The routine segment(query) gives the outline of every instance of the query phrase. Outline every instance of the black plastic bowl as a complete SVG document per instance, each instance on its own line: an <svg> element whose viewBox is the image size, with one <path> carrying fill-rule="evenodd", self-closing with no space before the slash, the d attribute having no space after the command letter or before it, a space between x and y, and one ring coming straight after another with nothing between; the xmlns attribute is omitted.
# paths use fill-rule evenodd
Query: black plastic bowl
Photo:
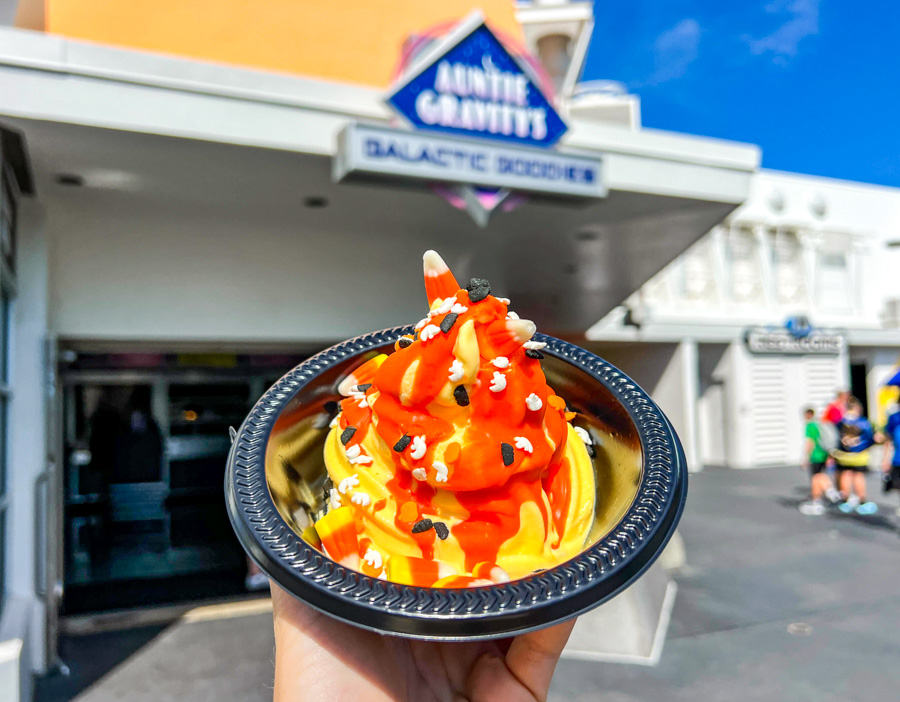
<svg viewBox="0 0 900 702"><path fill-rule="evenodd" d="M496 638L545 627L588 611L617 594L641 575L660 553L676 527L686 498L687 472L682 448L667 418L639 386L601 358L567 342L538 333L534 340L546 342L542 364L549 384L579 415L575 421L595 437L594 465L598 492L594 526L583 553L553 568L507 583L467 589L438 589L402 585L375 579L337 564L302 540L298 534L321 505L325 476L322 448L338 400L337 383L368 358L391 349L395 340L413 327L402 327L368 334L334 346L300 364L268 390L245 419L231 447L225 481L226 502L231 522L243 547L269 577L289 592L315 608L354 625L381 632L422 639L463 640Z"/></svg>

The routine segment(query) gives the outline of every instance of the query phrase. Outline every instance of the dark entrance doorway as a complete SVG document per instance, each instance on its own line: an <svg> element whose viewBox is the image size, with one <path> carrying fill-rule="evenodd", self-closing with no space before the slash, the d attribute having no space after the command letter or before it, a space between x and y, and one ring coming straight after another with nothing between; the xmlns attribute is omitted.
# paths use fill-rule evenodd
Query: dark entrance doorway
<svg viewBox="0 0 900 702"><path fill-rule="evenodd" d="M868 416L868 400L867 377L868 369L866 363L852 363L850 367L850 390L852 395L859 399L862 404L865 415Z"/></svg>
<svg viewBox="0 0 900 702"><path fill-rule="evenodd" d="M241 594L248 566L227 520L223 494L224 467L230 444L228 427L238 427L252 405L271 384L303 358L299 356L200 354L101 354L66 352L60 353L63 394L63 492L64 586L61 614L72 615Z"/></svg>

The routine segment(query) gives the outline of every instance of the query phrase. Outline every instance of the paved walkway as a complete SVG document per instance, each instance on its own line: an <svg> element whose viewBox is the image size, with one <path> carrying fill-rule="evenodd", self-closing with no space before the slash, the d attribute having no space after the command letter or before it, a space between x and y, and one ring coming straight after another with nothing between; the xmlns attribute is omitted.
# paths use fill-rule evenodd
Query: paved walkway
<svg viewBox="0 0 900 702"><path fill-rule="evenodd" d="M692 478L688 504L681 528L687 552L687 567L677 577L679 588L666 645L658 667L562 661L549 698L561 702L674 702L850 700L897 700L900 683L900 538L893 510L897 497L877 494L877 476L870 478L872 494L884 509L873 517L847 517L838 513L806 518L795 509L803 496L803 473L794 468L747 471L709 470ZM42 681L38 702L69 700L79 689L78 702L206 702L253 702L271 699L272 641L270 616L238 608L222 619L192 618L169 627L69 638L63 648L74 671L73 679Z"/></svg>

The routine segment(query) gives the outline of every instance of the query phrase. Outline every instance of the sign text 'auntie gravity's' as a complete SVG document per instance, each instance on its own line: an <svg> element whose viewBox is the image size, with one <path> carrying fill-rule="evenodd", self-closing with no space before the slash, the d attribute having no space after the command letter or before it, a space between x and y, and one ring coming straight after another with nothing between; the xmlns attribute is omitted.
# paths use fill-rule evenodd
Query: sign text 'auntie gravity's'
<svg viewBox="0 0 900 702"><path fill-rule="evenodd" d="M429 48L388 98L390 105L414 127L459 135L475 136L532 146L548 147L553 145L568 129L538 85L530 68L512 56L484 23L473 27L464 23L460 28Z"/></svg>

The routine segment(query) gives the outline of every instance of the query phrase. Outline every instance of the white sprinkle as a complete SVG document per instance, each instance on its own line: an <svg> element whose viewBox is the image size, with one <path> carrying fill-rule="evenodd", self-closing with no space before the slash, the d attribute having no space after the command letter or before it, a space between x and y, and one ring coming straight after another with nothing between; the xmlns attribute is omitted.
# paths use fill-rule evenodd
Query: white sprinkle
<svg viewBox="0 0 900 702"><path fill-rule="evenodd" d="M458 303L456 303L451 307L450 312L458 314L462 314L468 310L468 307Z"/></svg>
<svg viewBox="0 0 900 702"><path fill-rule="evenodd" d="M540 350L546 347L546 342L528 341L523 344L524 348L532 350Z"/></svg>
<svg viewBox="0 0 900 702"><path fill-rule="evenodd" d="M448 467L443 463L439 461L435 461L432 465L436 472L435 482L447 482L448 476Z"/></svg>
<svg viewBox="0 0 900 702"><path fill-rule="evenodd" d="M576 433L582 440L585 444L589 445L593 445L592 439L589 433L582 427L574 426L573 428Z"/></svg>
<svg viewBox="0 0 900 702"><path fill-rule="evenodd" d="M415 329L418 330L422 329L428 322L430 318L431 317L426 317L418 322L415 326Z"/></svg>
<svg viewBox="0 0 900 702"><path fill-rule="evenodd" d="M336 415L331 421L329 424L329 427L332 428L338 425L339 419L340 419L340 415Z"/></svg>
<svg viewBox="0 0 900 702"><path fill-rule="evenodd" d="M338 488L338 493L345 494L354 488L359 485L359 481L358 474L352 474L354 475L345 478L339 483Z"/></svg>
<svg viewBox="0 0 900 702"><path fill-rule="evenodd" d="M501 356L493 359L491 362L495 367L500 368L505 368L509 366L509 361L507 357Z"/></svg>
<svg viewBox="0 0 900 702"><path fill-rule="evenodd" d="M329 493L330 497L330 505L332 509L337 509L341 507L342 503L337 489L331 488Z"/></svg>
<svg viewBox="0 0 900 702"><path fill-rule="evenodd" d="M503 569L498 566L494 566L490 572L490 578L492 582L497 583L504 583L510 581L510 577Z"/></svg>
<svg viewBox="0 0 900 702"><path fill-rule="evenodd" d="M363 492L354 492L350 500L355 504L365 507L371 503L371 499L369 495Z"/></svg>
<svg viewBox="0 0 900 702"><path fill-rule="evenodd" d="M382 568L383 562L382 555L376 550L369 546L364 556L364 561L371 567L377 570Z"/></svg>
<svg viewBox="0 0 900 702"><path fill-rule="evenodd" d="M427 446L423 436L415 436L412 440L412 449L409 456L414 460L419 460L426 454Z"/></svg>
<svg viewBox="0 0 900 702"><path fill-rule="evenodd" d="M372 457L363 454L349 460L349 463L354 465L357 464L371 464L373 461Z"/></svg>
<svg viewBox="0 0 900 702"><path fill-rule="evenodd" d="M542 406L542 402L539 396L532 392L526 399L526 405L529 410L534 411L540 410Z"/></svg>
<svg viewBox="0 0 900 702"><path fill-rule="evenodd" d="M365 395L361 394L360 395L355 397L358 401L358 406L363 409L368 407L368 404Z"/></svg>
<svg viewBox="0 0 900 702"><path fill-rule="evenodd" d="M448 297L437 309L433 314L445 314L451 311L452 308L456 301L455 297Z"/></svg>
<svg viewBox="0 0 900 702"><path fill-rule="evenodd" d="M520 318L518 314L513 311L508 311L506 319L518 319Z"/></svg>
<svg viewBox="0 0 900 702"><path fill-rule="evenodd" d="M505 389L507 384L506 379L503 374L496 370L493 374L492 380L489 389L493 392L499 392Z"/></svg>
<svg viewBox="0 0 900 702"><path fill-rule="evenodd" d="M464 375L464 371L463 364L456 358L452 363L449 369L450 373L448 377L451 382L456 382L462 379Z"/></svg>
<svg viewBox="0 0 900 702"><path fill-rule="evenodd" d="M412 470L412 475L416 480L421 481L425 481L427 478L427 476L425 468L419 467Z"/></svg>
<svg viewBox="0 0 900 702"><path fill-rule="evenodd" d="M385 581L387 580L386 571L382 570L377 577L377 579Z"/></svg>
<svg viewBox="0 0 900 702"><path fill-rule="evenodd" d="M361 452L361 448L359 444L355 444L346 448L345 451L346 456L350 459L356 458Z"/></svg>
<svg viewBox="0 0 900 702"><path fill-rule="evenodd" d="M496 299L502 303L508 305L510 304L510 299L502 297L497 297Z"/></svg>
<svg viewBox="0 0 900 702"><path fill-rule="evenodd" d="M515 437L514 442L515 447L520 449L529 454L533 454L533 447L530 441L525 437Z"/></svg>
<svg viewBox="0 0 900 702"><path fill-rule="evenodd" d="M440 329L437 325L429 324L423 328L420 333L420 337L423 342L428 341L436 336L440 333Z"/></svg>

